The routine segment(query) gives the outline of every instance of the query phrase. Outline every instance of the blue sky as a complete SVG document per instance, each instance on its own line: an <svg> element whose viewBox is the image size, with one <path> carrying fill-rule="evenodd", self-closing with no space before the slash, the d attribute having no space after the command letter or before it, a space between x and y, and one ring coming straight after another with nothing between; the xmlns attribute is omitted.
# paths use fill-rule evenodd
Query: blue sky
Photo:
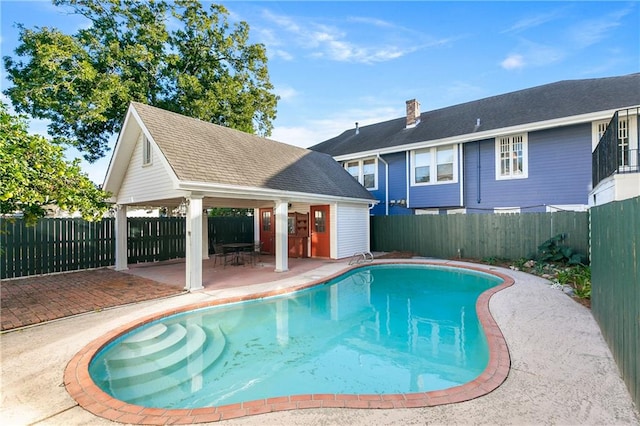
<svg viewBox="0 0 640 426"><path fill-rule="evenodd" d="M427 1L392 2L378 1L335 2L269 1L222 1L234 20L245 20L250 26L251 42L266 44L270 79L281 98L271 138L305 148L337 135L359 122L360 126L404 116L406 100L417 98L422 112L561 80L591 78L630 74L640 71L640 3L633 1L530 2L524 1L495 2ZM12 1L0 0L1 56L12 55L17 43L17 30L13 23L23 23L26 27L53 26L71 35L88 22L73 15L47 1ZM83 168L95 182L102 183L111 153L95 164L83 163ZM46 123L32 121L32 132L46 133ZM0 81L3 91L8 85L3 69ZM79 155L70 150L69 157Z"/></svg>

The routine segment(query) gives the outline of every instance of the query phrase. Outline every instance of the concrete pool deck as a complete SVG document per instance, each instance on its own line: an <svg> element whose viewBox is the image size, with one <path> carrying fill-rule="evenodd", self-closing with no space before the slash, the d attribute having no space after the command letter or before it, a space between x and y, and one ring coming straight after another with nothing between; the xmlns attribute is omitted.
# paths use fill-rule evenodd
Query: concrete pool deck
<svg viewBox="0 0 640 426"><path fill-rule="evenodd" d="M490 309L506 340L511 358L511 369L505 383L489 394L470 401L433 407L402 409L357 409L329 408L283 411L222 421L214 424L281 424L303 425L350 424L354 425L409 424L640 424L640 418L590 311L537 277L501 268L490 268L515 278L514 285L494 295L490 302ZM63 381L63 373L70 360L90 342L108 332L143 317L181 306L294 286L334 274L348 267L346 262L327 263L315 269L277 281L243 287L202 291L90 313L3 334L0 338L2 361L2 404L0 417L5 425L33 424L53 425L118 424L86 412L66 391ZM466 263L441 261L453 265Z"/></svg>

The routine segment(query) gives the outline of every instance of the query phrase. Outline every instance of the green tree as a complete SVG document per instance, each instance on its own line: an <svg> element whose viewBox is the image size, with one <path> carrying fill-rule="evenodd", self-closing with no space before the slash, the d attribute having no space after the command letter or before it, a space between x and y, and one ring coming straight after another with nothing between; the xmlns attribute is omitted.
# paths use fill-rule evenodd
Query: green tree
<svg viewBox="0 0 640 426"><path fill-rule="evenodd" d="M247 216L254 211L253 209L241 208L211 208L209 211L209 217L240 217Z"/></svg>
<svg viewBox="0 0 640 426"><path fill-rule="evenodd" d="M278 99L269 80L266 51L262 44L249 44L249 26L245 21L231 25L228 21L228 11L222 6L213 4L207 9L196 0L158 1L120 0L52 0L56 6L65 7L89 20L92 24L73 35L67 35L54 28L27 29L20 25L20 43L15 51L16 57L4 56L7 77L13 85L4 92L11 100L16 111L51 121L48 130L54 141L67 143L77 147L90 162L105 155L110 137L120 129L129 101L138 101L196 118L247 132L268 136L271 132Z"/></svg>
<svg viewBox="0 0 640 426"><path fill-rule="evenodd" d="M97 188L91 180L80 171L79 159L69 163L64 158L64 151L62 147L51 143L45 138L39 135L30 135L27 131L26 118L12 115L7 111L7 106L0 102L0 215L22 211L27 222L30 226L46 214L47 209L55 205L66 211L79 211L86 220L99 220L109 207L106 201L108 194Z"/></svg>

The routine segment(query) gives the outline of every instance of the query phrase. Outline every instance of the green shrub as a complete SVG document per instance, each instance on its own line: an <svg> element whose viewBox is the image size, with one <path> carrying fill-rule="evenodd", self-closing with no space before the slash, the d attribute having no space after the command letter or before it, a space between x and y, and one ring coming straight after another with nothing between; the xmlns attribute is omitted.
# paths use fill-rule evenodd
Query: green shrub
<svg viewBox="0 0 640 426"><path fill-rule="evenodd" d="M569 285L574 289L574 293L577 297L585 299L590 299L591 293L591 272L589 267L584 265L576 265L561 270L557 272L557 282L564 285Z"/></svg>
<svg viewBox="0 0 640 426"><path fill-rule="evenodd" d="M585 255L576 252L571 248L562 244L565 238L565 234L559 234L538 245L538 253L537 260L543 262L548 262L561 263L571 265L587 265L587 259Z"/></svg>

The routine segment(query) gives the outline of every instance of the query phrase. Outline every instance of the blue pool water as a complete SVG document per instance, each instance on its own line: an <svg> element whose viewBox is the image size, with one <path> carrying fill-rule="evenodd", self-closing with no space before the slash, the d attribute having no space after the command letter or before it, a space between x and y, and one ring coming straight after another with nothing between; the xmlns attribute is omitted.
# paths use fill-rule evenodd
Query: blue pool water
<svg viewBox="0 0 640 426"><path fill-rule="evenodd" d="M423 265L373 265L351 271L325 284L290 294L253 301L212 307L174 315L141 327L117 339L97 354L90 364L90 373L96 384L111 396L129 403L151 407L174 408L191 408L221 405L287 395L323 393L340 394L389 394L423 392L444 389L471 381L485 369L489 358L486 340L476 315L475 304L479 294L503 281L498 277L469 270Z"/></svg>

